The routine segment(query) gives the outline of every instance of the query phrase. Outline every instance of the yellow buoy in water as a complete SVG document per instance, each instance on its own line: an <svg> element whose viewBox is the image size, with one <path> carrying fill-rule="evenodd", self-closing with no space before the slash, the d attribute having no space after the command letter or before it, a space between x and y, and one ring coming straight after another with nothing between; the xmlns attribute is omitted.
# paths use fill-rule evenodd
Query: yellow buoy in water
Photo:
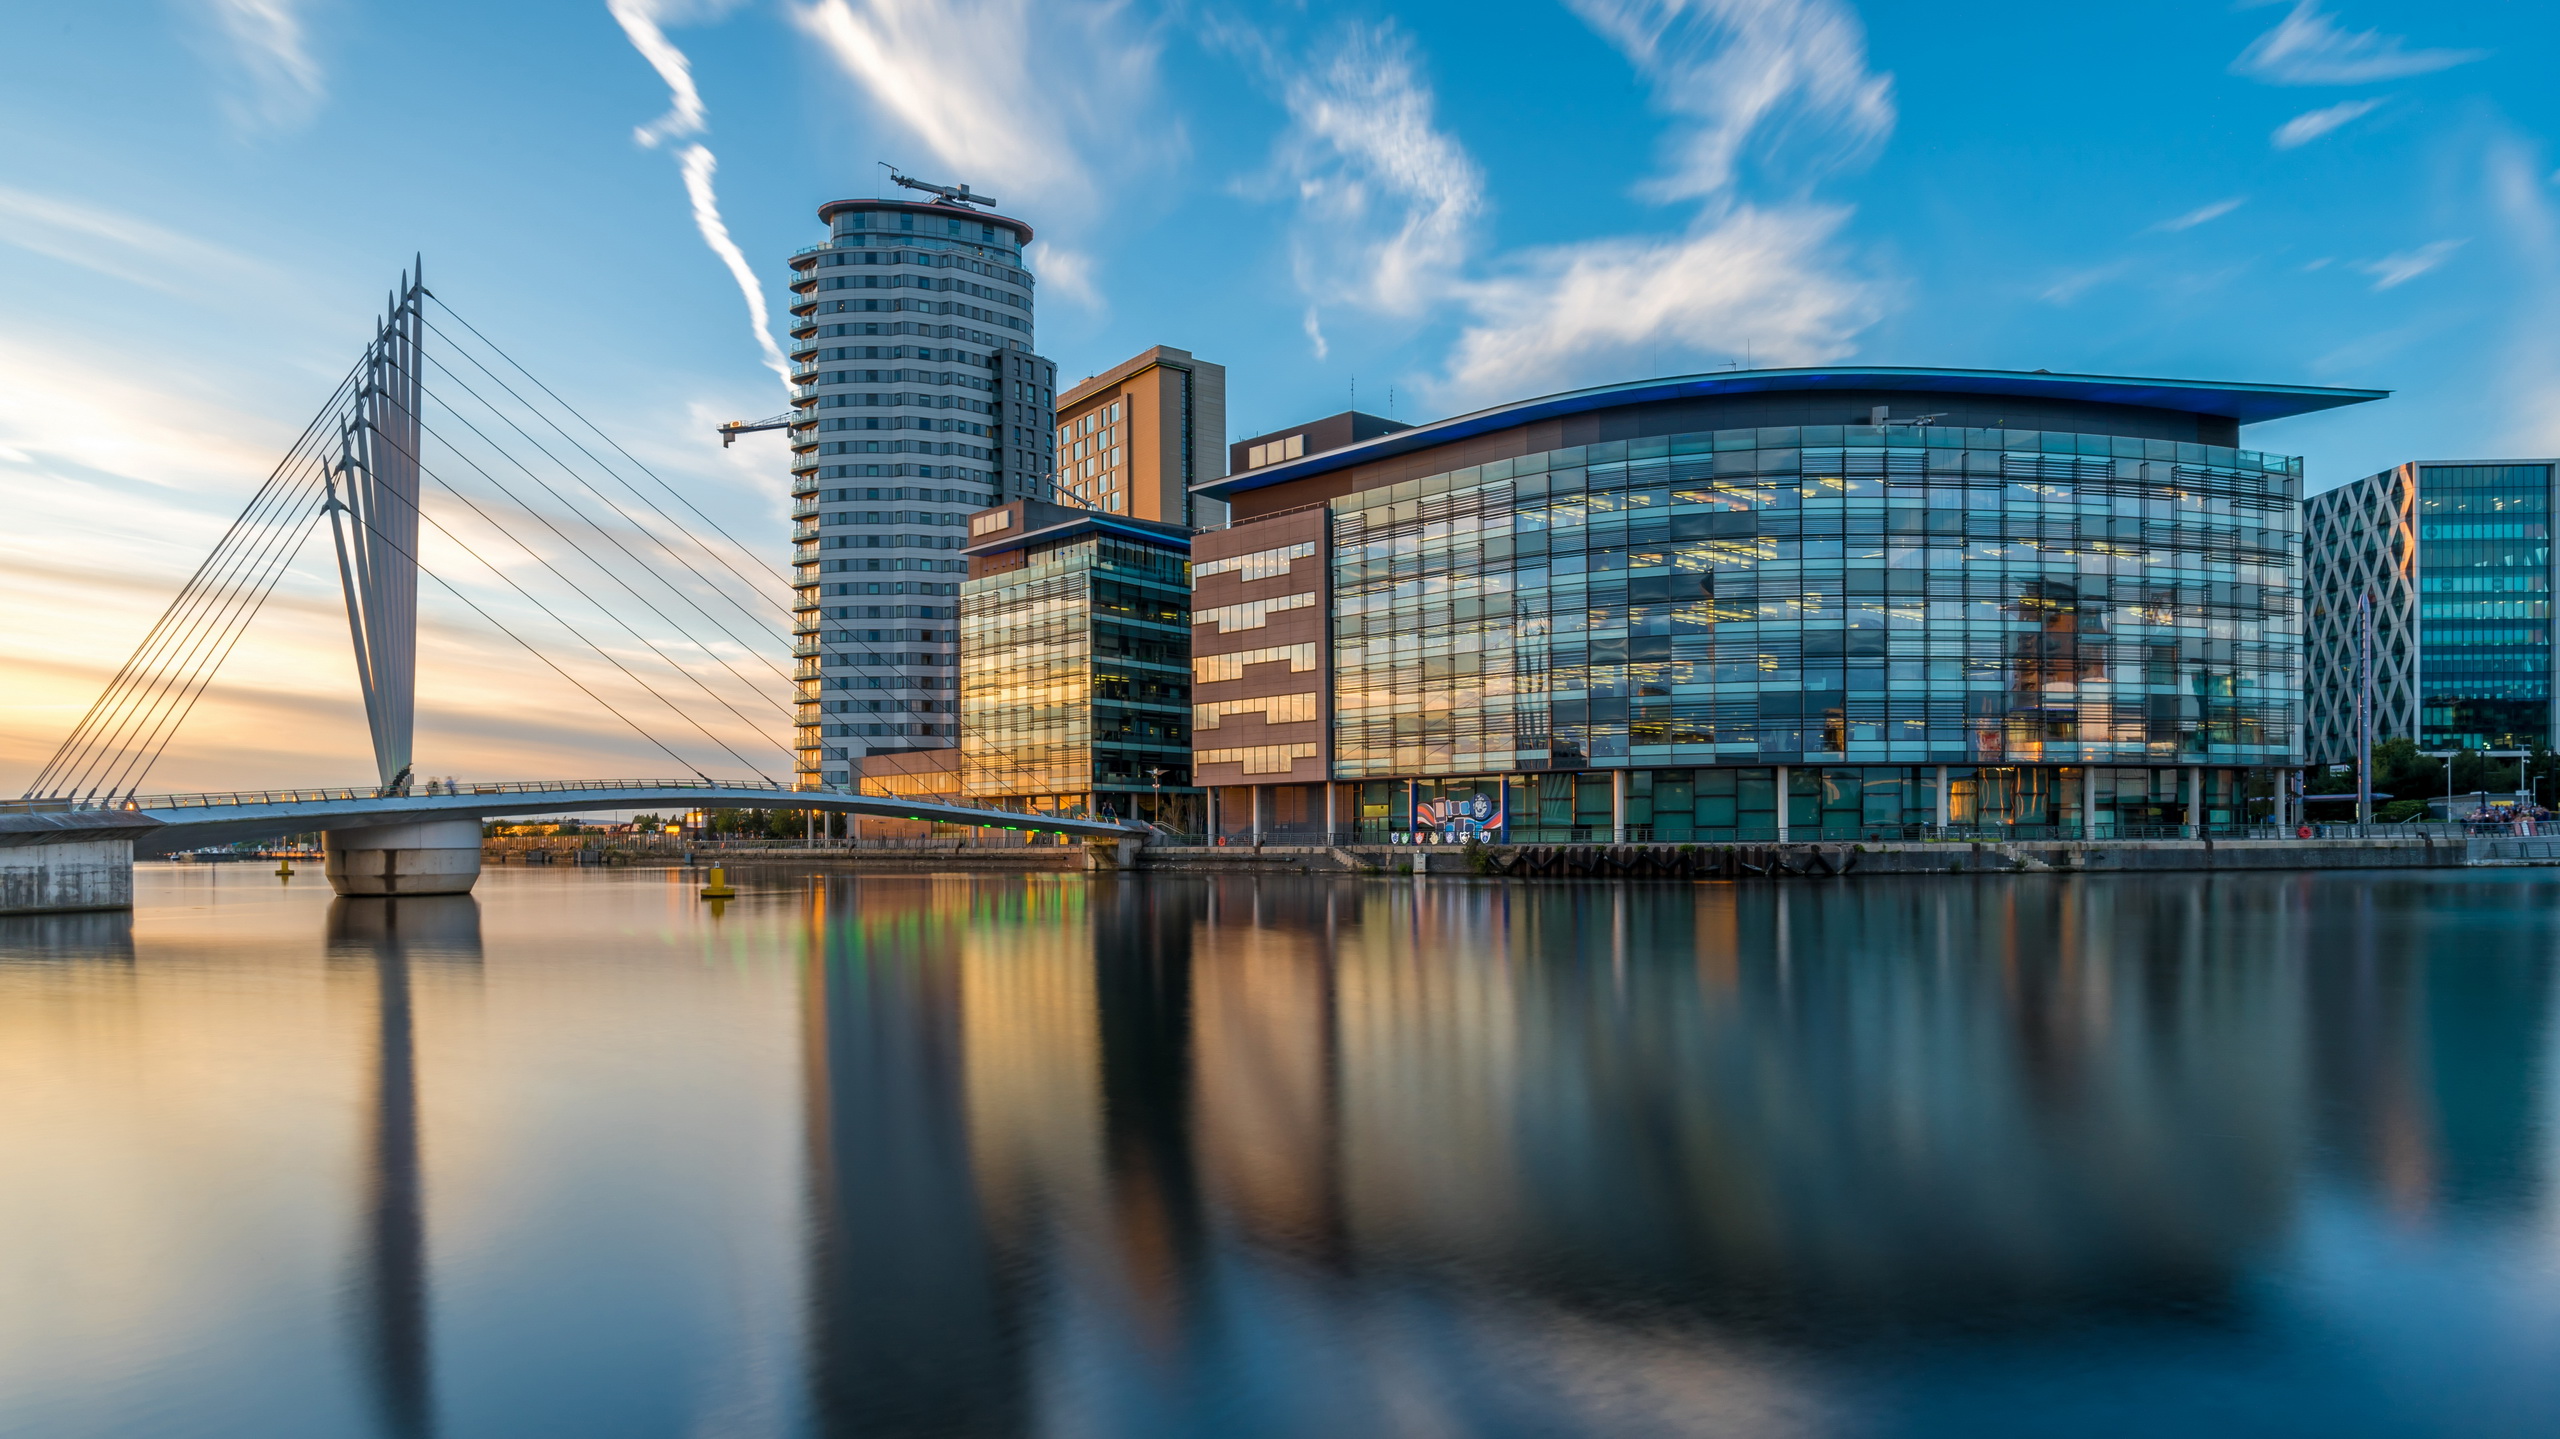
<svg viewBox="0 0 2560 1439"><path fill-rule="evenodd" d="M724 867L712 867L708 881L700 892L702 898L718 900L734 897L735 891L726 881Z"/></svg>
<svg viewBox="0 0 2560 1439"><path fill-rule="evenodd" d="M280 862L275 874L282 879L291 879L294 874L290 861L290 855L279 855Z"/></svg>

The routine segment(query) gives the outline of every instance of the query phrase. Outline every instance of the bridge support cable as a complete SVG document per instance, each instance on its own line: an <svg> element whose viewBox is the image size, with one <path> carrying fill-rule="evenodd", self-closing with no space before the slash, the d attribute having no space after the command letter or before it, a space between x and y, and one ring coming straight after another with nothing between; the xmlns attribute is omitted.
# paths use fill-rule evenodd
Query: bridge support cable
<svg viewBox="0 0 2560 1439"><path fill-rule="evenodd" d="M672 526L733 575L739 572L720 552L702 540L691 527L669 515L626 477L596 454L556 421L541 407L535 404L482 361L470 348L459 343L431 319L428 323L431 331L446 339L449 348L501 390L550 428L624 488L632 493L649 512ZM505 365L524 377L528 384L558 404L584 426L602 439L611 448L691 511L708 527L739 550L754 554L683 496L653 471L643 464L567 402L552 391L528 370L481 332L440 297L430 296L437 311L444 314L483 345ZM614 510L615 514L655 539L655 533L606 496L565 460L554 453L502 411L500 407L483 395L449 365L431 355L428 361L458 388L491 413L497 415L545 457L578 480L580 484ZM854 660L852 668L893 677L899 672L895 660L884 655L882 651L866 646L858 650L844 651L844 657ZM1020 782L1028 777L1019 762L1012 757L985 746L978 746L979 754L992 756L999 767L1012 772L1013 780ZM964 737L974 737L973 728L959 712L956 689L951 717L954 730ZM711 587L728 597L726 588L710 583L709 579L669 549L669 556ZM786 584L793 583L760 559L756 562L769 573ZM467 426L471 423L452 405L451 400L439 400L442 404ZM572 502L545 483L544 490L565 505ZM470 426L483 442L506 453L475 426ZM983 771L989 767L982 758L974 765L964 764L964 768L975 768ZM522 466L510 453L509 460ZM599 533L607 533L599 527ZM661 549L666 548L661 540ZM519 508L526 508L519 502ZM728 633L723 626L722 633Z"/></svg>
<svg viewBox="0 0 2560 1439"><path fill-rule="evenodd" d="M469 323L466 319L438 298L437 307L471 333L509 366L558 404L587 429L693 514L713 532L718 534L740 553L755 557L759 551L740 542L691 501L560 396ZM759 557L755 562L777 581L787 587L791 585L790 577ZM655 507L636 487L632 486L617 473L615 477L645 504ZM705 553L712 553L706 544Z"/></svg>
<svg viewBox="0 0 2560 1439"><path fill-rule="evenodd" d="M738 563L736 537L428 291L418 269L404 274L370 343L30 785L28 798L87 800L136 792L324 519L332 533L325 565L336 570L381 795L405 794L413 759L421 573L652 747L709 782L702 768L641 721L619 686L626 681L748 772L774 784L733 740L732 722L788 756L794 748L762 710L789 724L799 714L747 672L758 664L786 684L799 678L776 662L772 621L756 601L793 613L771 582L790 583L770 562ZM619 675L615 683L579 677L504 604L491 605L422 563L422 543L449 543ZM638 646L604 642L575 603L592 604ZM495 531L537 567L495 562L484 531ZM427 349L427 336L470 335L453 365ZM671 695L654 665L664 664L713 704ZM634 469L703 523L700 527L660 503L626 469ZM576 592L567 608L538 592L556 582ZM468 513L424 502L430 485ZM442 445L454 463L427 464L428 444ZM428 323L430 301L452 327Z"/></svg>
<svg viewBox="0 0 2560 1439"><path fill-rule="evenodd" d="M478 504L433 469L422 465L419 470L424 476L500 534L512 543L537 565L573 589L577 587L576 582L563 572L547 558L511 530L502 522L493 517ZM610 620L619 626L636 641L672 669L699 688L716 704L720 706L743 724L753 727L757 722L739 711L707 683L662 649L639 630L609 608L598 606L599 610ZM429 518L427 523L490 570L527 600L541 608L557 622L594 648L601 654L606 653L572 626L555 611L534 596L475 550L442 523ZM721 662L717 654L688 635L684 635L687 641L702 649L743 685L747 685L752 689L751 683ZM660 619L667 622L671 628L676 627L670 620L644 597L625 586L626 592L632 593L633 597ZM790 713L766 695L767 703L787 720ZM548 520L537 512L527 511L555 533L560 533ZM593 557L563 534L562 539L578 550L581 555L593 562ZM511 501L516 501L516 497L492 479L491 484ZM662 702L669 703L670 708L675 708L671 702L665 701L663 696L659 696ZM611 574L609 567L599 566ZM679 627L678 634L684 634ZM731 755L737 757L733 749ZM431 427L427 432L433 434ZM483 477L488 478L483 470ZM746 763L741 757L741 763Z"/></svg>
<svg viewBox="0 0 2560 1439"><path fill-rule="evenodd" d="M570 578L522 538L466 496L456 485L424 464L421 454L424 439L432 433L421 417L430 394L424 383L424 365L431 360L420 341L426 331L422 303L432 296L420 286L404 291L399 322L389 346L380 346L384 368L392 372L380 389L397 396L399 406L383 415L392 423L363 425L373 463L396 470L407 482L400 486L381 486L370 492L371 503L346 510L375 548L384 547L406 558L397 562L406 568L413 615L418 525L430 526L533 606L749 771L763 777L762 769L539 597L422 507L417 483L421 475L458 500L570 589L592 600L592 593ZM474 458L444 437L437 437L460 458L492 483L510 502L545 525L652 611L660 620L677 629L685 640L727 667L710 647L693 638L630 587L613 567L596 560L543 515L498 484ZM759 727L695 674L609 607L596 607L658 659L699 688L717 704L753 732ZM388 788L405 780L406 759L400 770L384 782ZM519 468L526 468L501 446L491 447ZM439 584L460 594L452 584L437 576ZM350 589L351 610L358 592ZM406 670L414 676L413 657ZM487 612L474 603L473 608L487 617ZM581 684L582 691L594 696L594 692ZM746 684L732 669L731 676ZM414 626L409 639L414 647ZM384 506L384 498L397 502ZM617 717L631 721L617 710Z"/></svg>
<svg viewBox="0 0 2560 1439"><path fill-rule="evenodd" d="M175 726L167 720L190 709L284 573L318 511L330 418L361 380L361 364L342 377L330 398L275 466L26 790L28 798L73 798L120 792L139 781Z"/></svg>
<svg viewBox="0 0 2560 1439"><path fill-rule="evenodd" d="M740 600L730 587L706 573L660 533L660 527L670 530L705 556L716 567L748 589L787 621L792 610L772 593L775 583L787 589L791 583L768 563L757 562L766 574L761 578L745 573L683 521L658 505L626 477L569 433L557 420L510 385L476 355L458 347L458 353L493 386L629 494L657 522L655 526L634 515L585 474L528 431L516 417L443 362L430 359L460 391L523 438L526 443L665 555L667 560L712 591L755 626L771 626L773 617L759 614ZM444 400L449 411L462 418L460 408ZM553 492L563 505L576 503Z"/></svg>
<svg viewBox="0 0 2560 1439"><path fill-rule="evenodd" d="M519 511L536 521L742 685L753 687L753 682L736 671L712 646L699 639L631 584L620 567L598 556L542 512L526 502L450 438L428 426L428 432ZM515 458L450 403L437 397L449 414L476 438L511 462L546 493L566 507L635 566L646 567L647 562L591 517L578 513L573 502ZM669 583L666 588L687 602L716 633L749 654L762 655L758 647L730 631L684 588ZM467 505L487 523L504 533L565 582L571 582L503 525L472 502L448 481L440 478L437 482ZM787 683L791 676L768 658L762 660L774 677ZM781 636L768 634L767 643L779 643ZM709 584L708 579L687 566L687 571Z"/></svg>
<svg viewBox="0 0 2560 1439"><path fill-rule="evenodd" d="M693 727L742 766L770 782L754 764L619 659L443 524L413 505L412 513L597 655L675 715ZM513 631L503 625L447 579L418 563L413 549L408 552L408 562L420 572L425 573L516 642L523 645L556 672L569 679L568 672ZM610 705L605 707L695 774L701 775L700 769ZM593 690L572 678L571 682L601 705L605 703Z"/></svg>

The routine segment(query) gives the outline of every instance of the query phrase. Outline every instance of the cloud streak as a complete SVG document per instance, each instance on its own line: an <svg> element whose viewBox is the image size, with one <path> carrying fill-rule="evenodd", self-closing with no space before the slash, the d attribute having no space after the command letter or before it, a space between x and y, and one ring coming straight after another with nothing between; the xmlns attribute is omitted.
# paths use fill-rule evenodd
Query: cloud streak
<svg viewBox="0 0 2560 1439"><path fill-rule="evenodd" d="M2432 242L2413 250L2390 254L2375 260L2358 264L2354 268L2375 278L2374 291L2387 291L2436 269L2466 242L2457 238Z"/></svg>
<svg viewBox="0 0 2560 1439"><path fill-rule="evenodd" d="M239 87L224 103L234 122L247 129L285 130L307 123L327 96L322 69L309 51L299 0L200 0L207 16L220 34Z"/></svg>
<svg viewBox="0 0 2560 1439"><path fill-rule="evenodd" d="M2297 148L2332 132L2375 110L2385 103L2386 97L2347 101L2309 111L2292 118L2272 133L2271 142L2279 151Z"/></svg>
<svg viewBox="0 0 2560 1439"><path fill-rule="evenodd" d="M1819 146L1815 166L1841 164L1867 154L1891 132L1896 120L1890 78L1868 71L1862 29L1853 11L1830 0L1566 0L1573 13L1623 53L1652 89L1655 106L1686 122L1666 143L1670 169L1644 187L1652 198L1667 201L1713 197L1737 183L1737 168L1755 135L1780 148L1791 142Z"/></svg>
<svg viewBox="0 0 2560 1439"><path fill-rule="evenodd" d="M1442 388L1481 400L1522 395L1576 379L1584 382L1647 365L1657 349L1751 356L1754 363L1805 364L1832 360L1850 351L1855 334L1878 319L1882 306L1871 286L1844 280L1831 249L1848 210L1801 206L1759 209L1743 205L1715 225L1669 239L1617 239L1529 252L1496 277L1473 286L1467 302L1475 317L1457 341Z"/></svg>
<svg viewBox="0 0 2560 1439"><path fill-rule="evenodd" d="M1470 316L1434 389L1445 399L1480 403L1708 358L1746 358L1751 363L1813 363L1851 353L1856 335L1883 313L1883 290L1855 270L1839 240L1852 211L1797 199L1755 204L1743 198L1746 167L1759 164L1799 185L1807 177L1863 159L1887 138L1895 121L1890 78L1868 70L1862 30L1853 12L1831 0L1568 0L1575 13L1622 52L1648 86L1656 109L1675 117L1666 170L1638 188L1642 196L1696 206L1684 234L1612 238L1535 251L1504 261L1464 291Z"/></svg>
<svg viewBox="0 0 2560 1439"><path fill-rule="evenodd" d="M1160 162L1179 141L1177 128L1143 123L1157 99L1159 45L1152 32L1133 24L1125 4L1019 0L814 0L793 6L789 16L855 84L881 117L921 143L949 181L964 180L1025 211L1080 218L1099 212L1108 178ZM1107 177L1089 157L1112 169Z"/></svg>
<svg viewBox="0 0 2560 1439"><path fill-rule="evenodd" d="M608 0L608 9L634 47L652 67L670 91L669 112L652 123L634 128L634 139L643 146L653 148L666 139L698 135L707 129L707 112L691 73L690 59L667 39L659 22L660 8L653 0Z"/></svg>
<svg viewBox="0 0 2560 1439"><path fill-rule="evenodd" d="M2443 49L2406 50L2404 39L2374 31L2346 32L2318 8L2317 0L2299 0L2280 23L2251 43L2231 65L2232 72L2270 84L2296 86L2365 84L2431 73L2485 58L2486 51Z"/></svg>
<svg viewBox="0 0 2560 1439"><path fill-rule="evenodd" d="M747 306L752 333L761 348L767 367L788 382L788 364L771 336L767 302L751 266L731 236L720 214L713 182L718 160L708 148L698 143L687 145L676 154L696 225L707 246L719 257L734 279Z"/></svg>
<svg viewBox="0 0 2560 1439"><path fill-rule="evenodd" d="M689 58L665 36L662 23L677 11L660 0L608 0L608 9L630 42L670 89L668 113L634 131L635 142L650 148L700 135L708 129L708 113L692 75ZM787 383L790 367L771 334L769 305L753 269L730 234L719 208L715 184L717 160L713 152L697 140L674 151L698 233L735 280L746 305L753 335L768 368Z"/></svg>
<svg viewBox="0 0 2560 1439"><path fill-rule="evenodd" d="M2175 233L2192 229L2232 213L2246 203L2246 196L2240 196L2217 201L2160 223L2152 228L2161 232Z"/></svg>
<svg viewBox="0 0 2560 1439"><path fill-rule="evenodd" d="M0 185L0 242L165 293L200 293L204 275L210 271L233 280L273 277L263 265L192 235L184 235L140 218L36 192ZM190 256L190 275L164 276L137 260L157 260L180 253Z"/></svg>
<svg viewBox="0 0 2560 1439"><path fill-rule="evenodd" d="M1292 238L1293 262L1300 288L1320 301L1364 304L1394 315L1412 315L1445 297L1473 242L1473 226L1484 212L1483 175L1461 145L1435 126L1433 94L1417 73L1409 42L1391 27L1353 27L1286 83L1283 99L1292 121L1282 143L1283 163L1299 202L1299 219Z"/></svg>

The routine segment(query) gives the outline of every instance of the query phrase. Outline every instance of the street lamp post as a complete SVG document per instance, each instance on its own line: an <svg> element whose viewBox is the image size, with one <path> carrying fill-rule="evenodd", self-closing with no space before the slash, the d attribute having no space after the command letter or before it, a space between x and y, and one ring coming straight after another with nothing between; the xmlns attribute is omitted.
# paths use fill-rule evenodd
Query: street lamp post
<svg viewBox="0 0 2560 1439"><path fill-rule="evenodd" d="M2443 763L2445 779L2447 807L2445 813L2445 820L2450 823L2453 819L2453 761L2462 751L2456 750L2435 752L2423 752L2430 757L2439 758Z"/></svg>

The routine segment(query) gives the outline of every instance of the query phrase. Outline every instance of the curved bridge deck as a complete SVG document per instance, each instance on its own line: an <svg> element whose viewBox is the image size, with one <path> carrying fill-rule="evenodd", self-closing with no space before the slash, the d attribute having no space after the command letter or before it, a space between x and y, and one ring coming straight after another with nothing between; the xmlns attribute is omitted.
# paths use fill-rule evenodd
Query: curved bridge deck
<svg viewBox="0 0 2560 1439"><path fill-rule="evenodd" d="M20 844L131 837L137 858L303 832L444 819L475 819L602 810L739 808L809 810L1118 840L1148 836L1148 827L1130 822L1028 814L985 807L816 790L685 780L479 782L385 798L369 788L322 788L140 796L97 805L39 801L0 802L0 822Z"/></svg>

